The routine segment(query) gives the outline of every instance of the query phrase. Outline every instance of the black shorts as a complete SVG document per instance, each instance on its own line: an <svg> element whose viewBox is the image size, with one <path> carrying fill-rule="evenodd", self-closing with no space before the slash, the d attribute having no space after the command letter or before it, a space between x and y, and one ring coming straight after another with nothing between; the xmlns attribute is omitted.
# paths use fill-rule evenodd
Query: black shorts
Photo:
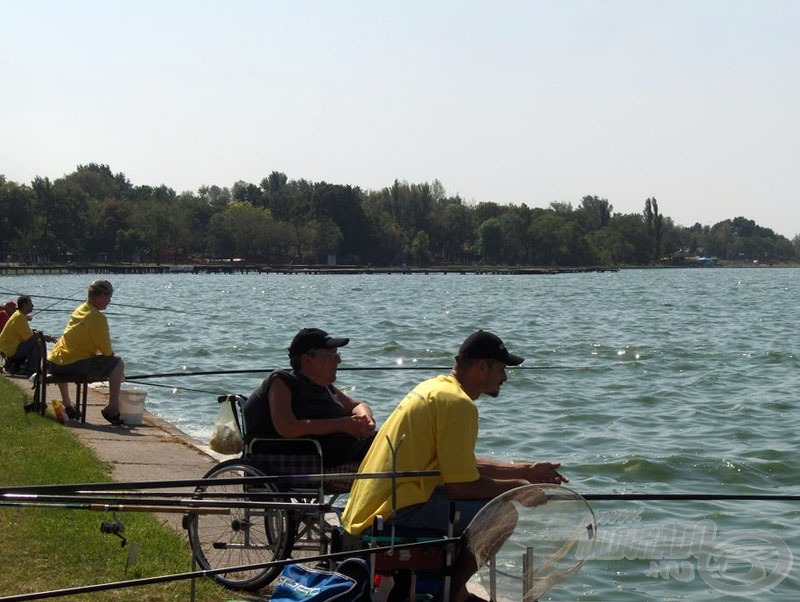
<svg viewBox="0 0 800 602"><path fill-rule="evenodd" d="M94 382L103 381L107 380L120 361L119 356L108 356L98 355L92 358L71 363L72 364L61 365L47 361L48 369L53 375L64 376L75 376L86 377L89 381Z"/></svg>

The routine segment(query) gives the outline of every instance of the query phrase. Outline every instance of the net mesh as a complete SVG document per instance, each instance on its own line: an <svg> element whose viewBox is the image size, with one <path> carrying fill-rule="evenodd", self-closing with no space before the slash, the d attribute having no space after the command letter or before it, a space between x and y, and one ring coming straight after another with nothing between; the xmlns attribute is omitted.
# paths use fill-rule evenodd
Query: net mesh
<svg viewBox="0 0 800 602"><path fill-rule="evenodd" d="M496 602L531 602L572 577L580 568L588 556L596 535L596 523L594 513L583 497L566 487L546 484L537 484L520 487L495 498L476 515L466 530L467 548L473 555L480 568L474 580Z"/></svg>

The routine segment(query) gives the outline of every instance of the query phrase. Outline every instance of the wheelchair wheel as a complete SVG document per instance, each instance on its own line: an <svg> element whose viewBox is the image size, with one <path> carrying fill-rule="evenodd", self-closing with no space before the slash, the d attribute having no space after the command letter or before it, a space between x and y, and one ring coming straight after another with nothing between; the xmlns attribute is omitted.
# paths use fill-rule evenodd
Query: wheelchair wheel
<svg viewBox="0 0 800 602"><path fill-rule="evenodd" d="M230 567L239 567L289 558L297 528L294 517L285 509L261 508L243 508L231 507L226 514L198 513L187 515L187 529L194 556L201 567L207 571ZM215 484L214 480L265 475L259 470L238 460L229 460L218 465L203 477L210 482L196 489L195 496L199 499L226 499L234 503L238 501L281 501L277 488L269 483L254 485L230 484ZM263 568L235 570L211 576L225 587L239 590L258 591L276 578L282 567L273 566ZM272 499L270 493L276 493Z"/></svg>

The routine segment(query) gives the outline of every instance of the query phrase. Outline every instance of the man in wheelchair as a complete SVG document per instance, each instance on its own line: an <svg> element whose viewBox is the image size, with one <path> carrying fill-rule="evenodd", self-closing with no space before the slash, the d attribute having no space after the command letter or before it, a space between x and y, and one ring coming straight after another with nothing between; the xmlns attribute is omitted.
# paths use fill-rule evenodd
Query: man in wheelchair
<svg viewBox="0 0 800 602"><path fill-rule="evenodd" d="M406 395L381 428L369 452L359 468L359 472L374 473L430 470L439 472L438 476L386 478L356 479L342 517L342 523L347 533L358 536L373 528L376 517L392 522L398 529L446 531L454 509L460 517L453 529L454 535L460 536L474 516L489 500L511 489L531 483L562 483L568 481L558 471L560 464L550 462L512 463L476 458L474 451L478 433L478 411L474 402L482 393L497 398L501 385L507 380L506 365L516 366L523 362L523 358L510 353L496 335L478 330L468 337L460 348L450 375L442 375L422 382ZM462 544L455 559L449 601L461 602L482 599L467 592L466 583L478 567Z"/></svg>
<svg viewBox="0 0 800 602"><path fill-rule="evenodd" d="M350 343L348 338L334 338L318 328L304 328L297 333L288 349L291 369L273 371L249 397L242 408L245 425L245 447L254 439L275 438L312 438L318 441L322 450L323 466L327 468L360 461L365 455L375 435L375 423L370 406L364 402L350 397L334 386L341 358L338 349ZM266 442L258 444L258 454L280 453L285 447Z"/></svg>

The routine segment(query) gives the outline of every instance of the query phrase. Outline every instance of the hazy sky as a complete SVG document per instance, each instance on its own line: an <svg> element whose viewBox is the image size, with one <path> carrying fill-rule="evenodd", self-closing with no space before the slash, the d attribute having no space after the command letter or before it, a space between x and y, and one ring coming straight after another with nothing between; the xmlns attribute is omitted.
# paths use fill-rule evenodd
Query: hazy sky
<svg viewBox="0 0 800 602"><path fill-rule="evenodd" d="M641 212L647 197L656 197L662 213L681 225L710 224L741 215L790 238L800 233L797 169L800 121L800 2L793 0L718 0L334 1L38 1L0 0L0 175L27 184L36 176L58 178L89 162L105 163L137 185L166 185L180 192L206 185L231 186L239 180L257 184L272 171L283 171L288 177L380 189L399 179L414 183L441 181L447 193L471 202L492 201L547 207L553 200L578 204L585 194L608 199L617 213Z"/></svg>

